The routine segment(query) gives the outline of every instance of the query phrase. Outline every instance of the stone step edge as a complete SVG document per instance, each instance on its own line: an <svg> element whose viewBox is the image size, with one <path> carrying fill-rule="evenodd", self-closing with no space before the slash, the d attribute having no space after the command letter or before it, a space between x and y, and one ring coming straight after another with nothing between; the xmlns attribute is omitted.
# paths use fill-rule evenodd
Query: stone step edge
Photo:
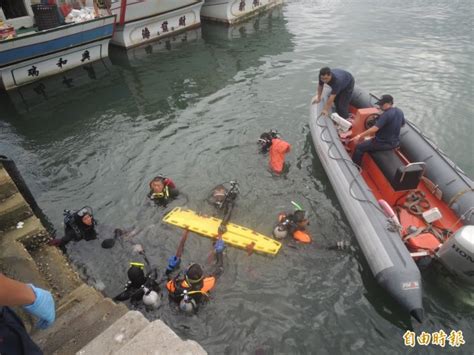
<svg viewBox="0 0 474 355"><path fill-rule="evenodd" d="M109 298L103 298L102 300L92 307L87 312L76 318L71 323L71 327L77 326L75 327L73 336L68 340L55 349L51 349L53 354L71 354L77 352L94 338L100 334L112 324L124 315L128 310L126 306L122 304L117 304ZM44 351L47 353L50 351Z"/></svg>
<svg viewBox="0 0 474 355"><path fill-rule="evenodd" d="M0 203L0 230L5 230L15 225L19 222L29 217L34 215L33 212L22 196L19 191L8 198L4 200Z"/></svg>
<svg viewBox="0 0 474 355"><path fill-rule="evenodd" d="M14 240L20 242L30 251L34 250L41 247L51 240L51 237L38 218L34 216L32 216L20 221L21 225L17 223L17 225L10 229L5 231L0 232L0 239Z"/></svg>
<svg viewBox="0 0 474 355"><path fill-rule="evenodd" d="M113 354L125 345L150 323L140 311L130 311L130 310L82 348L76 354L80 355Z"/></svg>
<svg viewBox="0 0 474 355"><path fill-rule="evenodd" d="M0 164L0 202L6 199L18 191L17 187L13 180L10 177L7 171L4 169L2 164Z"/></svg>

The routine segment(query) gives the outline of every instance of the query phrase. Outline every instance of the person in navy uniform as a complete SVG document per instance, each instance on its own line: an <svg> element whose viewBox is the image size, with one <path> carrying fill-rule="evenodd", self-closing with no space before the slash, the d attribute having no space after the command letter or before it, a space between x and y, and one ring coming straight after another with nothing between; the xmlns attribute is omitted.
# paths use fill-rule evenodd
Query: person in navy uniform
<svg viewBox="0 0 474 355"><path fill-rule="evenodd" d="M390 150L399 146L400 142L400 132L401 128L405 123L404 115L402 110L392 105L394 101L392 95L384 94L377 103L383 112L377 120L374 126L359 134L352 138L351 141L358 143L361 139L375 135L372 139L366 140L356 146L352 159L354 163L360 166L362 161L363 153L371 151Z"/></svg>
<svg viewBox="0 0 474 355"><path fill-rule="evenodd" d="M335 103L336 111L340 116L346 119L349 118L349 105L353 92L355 81L351 73L341 69L331 69L328 67L320 68L319 77L319 81L317 93L313 98L312 103L319 103L321 100L321 95L325 83L331 87L331 93L321 113L321 115L327 116L331 108L333 103Z"/></svg>

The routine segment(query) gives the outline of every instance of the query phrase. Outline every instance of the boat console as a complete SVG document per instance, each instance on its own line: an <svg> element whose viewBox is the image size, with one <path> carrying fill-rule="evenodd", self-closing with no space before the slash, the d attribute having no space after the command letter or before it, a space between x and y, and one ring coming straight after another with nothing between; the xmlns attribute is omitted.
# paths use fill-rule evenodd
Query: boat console
<svg viewBox="0 0 474 355"><path fill-rule="evenodd" d="M425 163L421 162L409 163L405 165L404 163L396 153L395 150L387 150L385 151L377 151L369 153L376 164L390 183L392 187L395 191L404 191L416 189L425 171Z"/></svg>

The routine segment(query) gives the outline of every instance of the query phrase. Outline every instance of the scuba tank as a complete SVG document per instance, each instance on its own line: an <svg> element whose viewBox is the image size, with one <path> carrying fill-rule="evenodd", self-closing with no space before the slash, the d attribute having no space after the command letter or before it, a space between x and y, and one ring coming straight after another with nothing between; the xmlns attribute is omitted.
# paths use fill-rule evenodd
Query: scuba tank
<svg viewBox="0 0 474 355"><path fill-rule="evenodd" d="M288 226L290 222L286 215L284 214L280 214L279 219L280 221L276 226L273 231L273 235L276 239L280 240L286 238L288 235Z"/></svg>
<svg viewBox="0 0 474 355"><path fill-rule="evenodd" d="M294 223L293 218L294 212L293 214L289 213L280 213L278 216L278 223L274 229L273 231L273 235L275 238L280 240L285 238L296 228L296 224Z"/></svg>
<svg viewBox="0 0 474 355"><path fill-rule="evenodd" d="M63 212L64 220L63 219L64 225L68 225L72 222L73 222L75 212L67 209L66 208Z"/></svg>
<svg viewBox="0 0 474 355"><path fill-rule="evenodd" d="M75 219L76 212L77 211L65 209L63 213L64 219L64 224L65 228L69 227L70 228L74 231L75 236L74 238L75 240L79 240L83 238L83 234L79 227L78 226Z"/></svg>
<svg viewBox="0 0 474 355"><path fill-rule="evenodd" d="M179 307L181 311L188 313L194 312L197 308L197 305L195 300L188 295L188 291L186 290L184 290L182 296L183 294L183 298L180 302Z"/></svg>
<svg viewBox="0 0 474 355"><path fill-rule="evenodd" d="M144 296L143 294L142 300L145 305L146 306L150 308L156 309L160 307L161 305L161 300L158 293L155 291L150 289L145 286L143 286L144 292Z"/></svg>

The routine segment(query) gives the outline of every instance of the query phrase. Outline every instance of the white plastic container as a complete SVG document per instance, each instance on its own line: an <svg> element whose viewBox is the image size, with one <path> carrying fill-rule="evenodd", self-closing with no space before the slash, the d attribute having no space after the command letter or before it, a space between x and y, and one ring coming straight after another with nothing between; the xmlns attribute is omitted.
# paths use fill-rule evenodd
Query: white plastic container
<svg viewBox="0 0 474 355"><path fill-rule="evenodd" d="M352 127L352 123L342 117L336 113L332 113L330 116L333 121L337 124L342 132L346 132L350 130Z"/></svg>
<svg viewBox="0 0 474 355"><path fill-rule="evenodd" d="M422 213L422 215L424 219L427 223L431 223L438 220L442 218L442 214L441 213L437 207L435 207Z"/></svg>

